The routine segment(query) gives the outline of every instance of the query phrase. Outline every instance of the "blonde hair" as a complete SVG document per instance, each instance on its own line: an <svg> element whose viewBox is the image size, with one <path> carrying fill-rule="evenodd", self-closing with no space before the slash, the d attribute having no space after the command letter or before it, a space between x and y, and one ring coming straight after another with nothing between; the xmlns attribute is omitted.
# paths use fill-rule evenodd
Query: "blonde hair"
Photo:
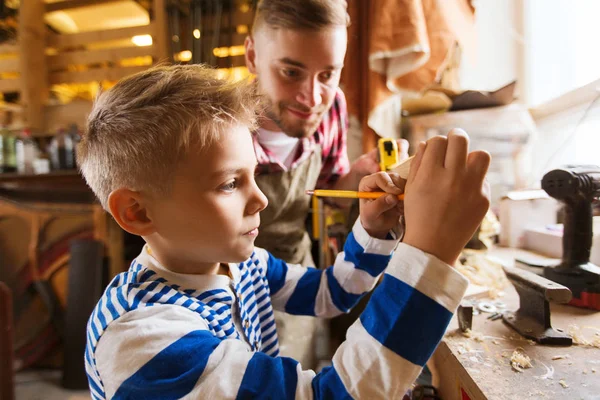
<svg viewBox="0 0 600 400"><path fill-rule="evenodd" d="M119 81L112 89L99 94L88 118L84 135L77 149L77 161L84 178L107 211L107 201L111 192L122 187L137 191L147 191L154 194L167 194L171 188L172 176L180 160L188 154L190 147L199 152L216 141L222 132L237 124L247 125L251 130L255 127L258 99L251 85L246 82L234 83L217 78L215 70L199 65L158 66Z"/></svg>
<svg viewBox="0 0 600 400"><path fill-rule="evenodd" d="M315 31L334 26L347 26L351 23L347 10L347 2L344 0L260 0L257 5L252 29L253 33L259 29L264 25L274 28L280 28L296 30L310 30Z"/></svg>

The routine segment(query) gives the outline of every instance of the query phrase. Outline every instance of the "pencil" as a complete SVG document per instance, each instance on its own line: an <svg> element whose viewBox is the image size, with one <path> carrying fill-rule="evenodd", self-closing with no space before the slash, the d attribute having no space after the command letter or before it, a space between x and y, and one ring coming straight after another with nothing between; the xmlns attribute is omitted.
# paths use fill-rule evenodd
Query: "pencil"
<svg viewBox="0 0 600 400"><path fill-rule="evenodd" d="M313 195L317 197L349 198L370 199L376 199L389 193L381 192L361 192L355 191L333 190L329 190L317 189L315 190L307 190L306 193L308 195ZM404 194L398 195L399 200L404 200Z"/></svg>

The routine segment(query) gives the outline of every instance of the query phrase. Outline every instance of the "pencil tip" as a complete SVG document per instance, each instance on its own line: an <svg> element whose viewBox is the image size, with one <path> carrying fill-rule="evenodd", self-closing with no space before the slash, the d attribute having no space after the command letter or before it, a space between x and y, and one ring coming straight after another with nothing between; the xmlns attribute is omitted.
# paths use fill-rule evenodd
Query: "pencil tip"
<svg viewBox="0 0 600 400"><path fill-rule="evenodd" d="M314 190L307 190L304 192L308 195L312 195L314 194Z"/></svg>

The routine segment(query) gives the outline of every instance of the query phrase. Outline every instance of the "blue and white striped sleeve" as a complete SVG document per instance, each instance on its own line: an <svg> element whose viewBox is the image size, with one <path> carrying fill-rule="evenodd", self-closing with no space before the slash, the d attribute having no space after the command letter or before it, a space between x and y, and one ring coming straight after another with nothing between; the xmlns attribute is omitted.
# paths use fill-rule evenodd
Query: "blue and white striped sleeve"
<svg viewBox="0 0 600 400"><path fill-rule="evenodd" d="M269 356L261 352L252 353L242 341L233 339L219 339L210 333L201 319L185 308L169 305L159 305L131 311L111 324L98 343L95 360L107 398L184 399L214 398L223 399L273 398L282 399L351 399L382 399L401 398L439 342L467 286L467 281L457 272L437 259L407 245L400 244L387 269L383 281L375 290L364 312L348 331L347 338L334 355L333 365L316 374L311 370L303 370L299 363L290 358Z"/></svg>
<svg viewBox="0 0 600 400"><path fill-rule="evenodd" d="M363 227L358 219L346 241L343 252L338 254L333 265L324 270L309 268L294 264L288 264L263 250L260 256L264 257L267 265L266 275L269 285L273 308L290 314L323 317L333 317L349 311L364 294L372 290L391 259L391 255L400 240L381 240L370 237Z"/></svg>

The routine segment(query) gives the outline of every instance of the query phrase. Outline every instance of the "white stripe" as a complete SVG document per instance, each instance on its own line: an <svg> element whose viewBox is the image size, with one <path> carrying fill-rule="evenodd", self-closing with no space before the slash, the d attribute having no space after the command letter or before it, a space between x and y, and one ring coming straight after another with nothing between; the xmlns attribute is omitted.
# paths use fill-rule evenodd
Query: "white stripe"
<svg viewBox="0 0 600 400"><path fill-rule="evenodd" d="M432 299L447 309L451 312L455 311L463 296L468 285L468 280L453 268L443 262L435 257L408 245L401 243L392 258L386 271L386 273L391 275L411 286Z"/></svg>
<svg viewBox="0 0 600 400"><path fill-rule="evenodd" d="M287 303L289 299L294 292L296 288L297 283L306 272L308 268L293 264L288 264L288 270L286 275L284 284L280 290L274 295L273 295L271 299L274 309L284 311Z"/></svg>
<svg viewBox="0 0 600 400"><path fill-rule="evenodd" d="M244 344L238 340L229 339L221 342L209 357L206 367L202 375L192 391L181 399L234 399L236 398L249 362L254 353L247 351ZM260 379L258 376L254 379Z"/></svg>
<svg viewBox="0 0 600 400"><path fill-rule="evenodd" d="M312 381L316 375L313 370L303 370L301 365L298 362L296 369L298 377L296 390L295 395L295 399L312 400L314 395L312 388Z"/></svg>
<svg viewBox="0 0 600 400"><path fill-rule="evenodd" d="M347 292L353 294L362 294L373 289L377 281L378 277L374 277L365 271L364 270L356 269L353 263L344 260L344 253L339 253L336 258L333 271L333 275L342 288Z"/></svg>
<svg viewBox="0 0 600 400"><path fill-rule="evenodd" d="M96 349L96 364L98 372L104 384L104 390L107 398L111 398L123 382L131 376L161 351L190 332L197 330L206 329L206 324L198 315L184 308L168 305L157 305L153 307L141 308L129 312L111 324L104 333ZM160 320L164 323L156 323Z"/></svg>
<svg viewBox="0 0 600 400"><path fill-rule="evenodd" d="M323 318L330 318L342 314L344 310L339 310L335 305L332 300L330 291L328 285L328 277L326 273L321 273L321 279L315 302L315 316Z"/></svg>
<svg viewBox="0 0 600 400"><path fill-rule="evenodd" d="M350 328L347 333L347 339L339 348L333 358L333 365L346 389L353 398L368 399L398 399L402 398L407 388L412 384L422 368L410 362L382 345L365 330L359 319Z"/></svg>
<svg viewBox="0 0 600 400"><path fill-rule="evenodd" d="M388 255L392 254L399 242L399 240L382 240L371 237L366 231L362 225L359 217L355 223L352 231L356 240L363 248L365 253L371 254Z"/></svg>
<svg viewBox="0 0 600 400"><path fill-rule="evenodd" d="M120 303L117 297L117 290L120 290L120 288L115 288L117 289L112 289L110 295L113 306L119 315L122 315L125 311L125 310Z"/></svg>

